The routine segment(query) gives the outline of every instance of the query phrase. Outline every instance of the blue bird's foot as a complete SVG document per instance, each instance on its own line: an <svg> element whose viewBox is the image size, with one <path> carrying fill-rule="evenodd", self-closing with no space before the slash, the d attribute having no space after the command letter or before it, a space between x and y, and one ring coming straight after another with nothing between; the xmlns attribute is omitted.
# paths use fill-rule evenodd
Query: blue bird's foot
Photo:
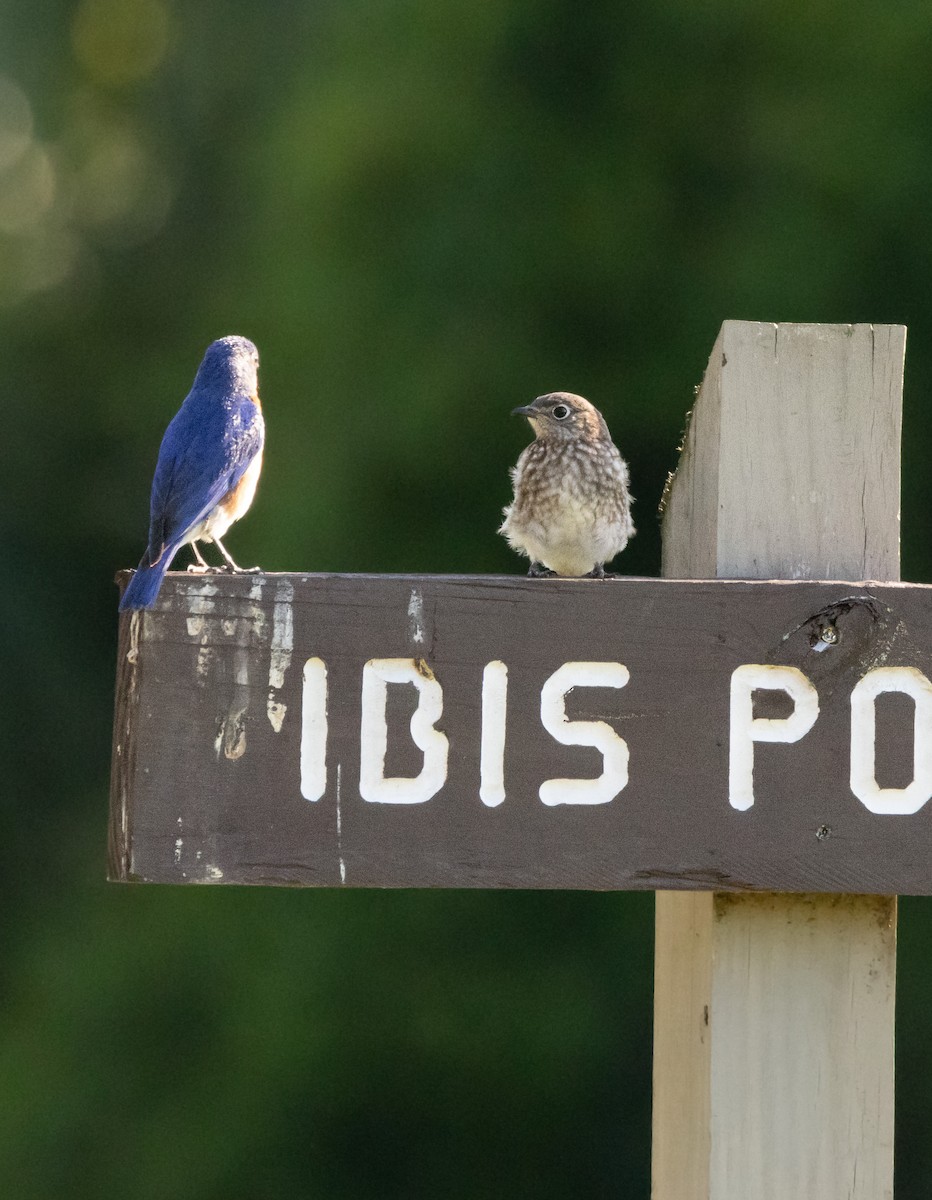
<svg viewBox="0 0 932 1200"><path fill-rule="evenodd" d="M224 568L213 567L205 562L203 563L192 563L187 566L187 573L200 574L214 573Z"/></svg>
<svg viewBox="0 0 932 1200"><path fill-rule="evenodd" d="M224 569L236 573L250 573L248 574L262 573L261 567L242 568L235 562L218 537L215 534L212 540L222 555L227 565Z"/></svg>

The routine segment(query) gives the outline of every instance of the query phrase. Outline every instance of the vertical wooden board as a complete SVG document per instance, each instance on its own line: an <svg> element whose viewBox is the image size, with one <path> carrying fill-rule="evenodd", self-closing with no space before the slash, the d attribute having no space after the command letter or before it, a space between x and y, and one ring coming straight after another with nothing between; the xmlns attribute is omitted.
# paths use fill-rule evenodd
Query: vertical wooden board
<svg viewBox="0 0 932 1200"><path fill-rule="evenodd" d="M896 898L860 896L742 896L689 907L657 894L655 1036L653 1187L653 1200L776 1200L815 1195L821 1200L871 1200L892 1197L893 1049ZM899 453L905 328L898 326L828 326L725 322L692 416L696 431L670 487L664 517L664 573L684 576L826 578L837 572L851 578L899 577ZM708 1043L684 1034L699 1018L709 992ZM707 519L713 502L697 506L691 497L707 486L714 488L715 523ZM678 1162L686 1152L695 1186L687 1191ZM663 1046L681 1049L679 1062Z"/></svg>
<svg viewBox="0 0 932 1200"><path fill-rule="evenodd" d="M692 410L688 416L676 472L668 482L664 505L664 535L662 541L662 574L669 578L717 578L716 544L719 509L719 455L721 399L725 330L724 325L716 340ZM676 514L672 524L668 517L669 513Z"/></svg>
<svg viewBox="0 0 932 1200"><path fill-rule="evenodd" d="M711 1038L710 1024L712 973L713 892L657 892L656 901L658 935L655 958L654 1041L653 1045L654 1099L652 1159L653 1163L652 1196L659 1200L708 1200L710 1176ZM694 963L694 970L684 972L683 962Z"/></svg>
<svg viewBox="0 0 932 1200"><path fill-rule="evenodd" d="M889 1079L894 1050L896 906L886 897L763 894L734 896L718 893L715 897L711 936L716 958L710 1006L714 1022L710 1085L711 1107L726 1135L711 1138L710 1195L716 1197L855 1197L876 1200L892 1196L893 1109L888 1088L867 1085Z"/></svg>
<svg viewBox="0 0 932 1200"><path fill-rule="evenodd" d="M901 412L905 328L901 326L843 325L776 325L729 321L723 325L721 383L716 571L719 577L784 578L859 578L893 580L899 578L899 511Z"/></svg>

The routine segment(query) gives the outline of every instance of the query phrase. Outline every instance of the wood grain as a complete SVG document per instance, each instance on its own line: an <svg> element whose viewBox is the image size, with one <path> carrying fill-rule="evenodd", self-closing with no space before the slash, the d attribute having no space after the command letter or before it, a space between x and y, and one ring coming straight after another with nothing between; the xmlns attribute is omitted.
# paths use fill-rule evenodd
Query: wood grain
<svg viewBox="0 0 932 1200"><path fill-rule="evenodd" d="M900 452L905 327L878 325L802 325L725 321L713 349L667 501L663 546L663 574L669 577L874 579L899 580Z"/></svg>
<svg viewBox="0 0 932 1200"><path fill-rule="evenodd" d="M776 1200L816 1195L822 1200L874 1200L893 1196L893 1092L896 902L892 896L684 894L667 891L657 894L652 1200ZM899 578L899 449L905 328L898 326L819 326L726 322L714 347L669 496L664 519L665 575L813 578L832 576ZM817 892L910 892L900 872L888 862L884 884L860 870L813 888ZM820 807L824 778L783 775L779 805Z"/></svg>
<svg viewBox="0 0 932 1200"><path fill-rule="evenodd" d="M171 574L154 611L123 619L112 796L112 877L154 881L354 886L775 889L800 891L897 890L932 893L932 802L912 816L876 816L853 796L848 785L850 691L877 661L918 667L932 675L932 589L922 586L619 579L606 582L483 577L290 576L200 578ZM443 687L443 711L437 726L449 740L447 783L425 804L373 804L360 796L361 679L366 662L386 656L418 661ZM794 745L758 744L755 756L755 805L741 813L728 800L729 686L733 669L746 662L796 665L818 688L821 715L811 733ZM608 804L546 806L538 793L544 780L598 776L602 757L592 747L560 745L541 724L541 691L547 679L567 661L621 662L631 674L625 687L575 687L565 700L569 718L606 721L629 745L629 784ZM328 731L323 798L312 802L301 795L302 673L309 658L326 664ZM508 666L503 802L491 807L480 798L482 683L486 663ZM424 759L408 732L416 691L409 684L389 686L387 776L416 776ZM877 719L886 759L912 763L912 716L909 704ZM818 654L811 645L826 611L837 611L838 645Z"/></svg>

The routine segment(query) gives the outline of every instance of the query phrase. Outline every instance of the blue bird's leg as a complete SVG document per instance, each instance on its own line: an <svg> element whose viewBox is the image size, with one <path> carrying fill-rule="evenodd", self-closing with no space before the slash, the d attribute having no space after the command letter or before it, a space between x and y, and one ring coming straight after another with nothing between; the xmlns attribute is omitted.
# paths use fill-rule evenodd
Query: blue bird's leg
<svg viewBox="0 0 932 1200"><path fill-rule="evenodd" d="M211 567L207 562L201 553L197 545L196 541L192 541L190 545L197 562L188 565L187 570L190 573L206 573L217 569Z"/></svg>
<svg viewBox="0 0 932 1200"><path fill-rule="evenodd" d="M243 568L237 565L218 537L215 534L212 538L213 542L218 548L232 571L236 573L261 573L261 567Z"/></svg>

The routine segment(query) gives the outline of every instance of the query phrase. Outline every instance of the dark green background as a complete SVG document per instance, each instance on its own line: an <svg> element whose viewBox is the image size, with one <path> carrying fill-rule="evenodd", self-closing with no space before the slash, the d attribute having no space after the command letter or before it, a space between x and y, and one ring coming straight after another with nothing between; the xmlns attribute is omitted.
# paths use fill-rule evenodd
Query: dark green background
<svg viewBox="0 0 932 1200"><path fill-rule="evenodd" d="M547 389L578 390L598 404L631 464L639 534L619 564L632 574L659 572L656 507L693 394L722 319L903 322L909 325L904 451L904 578L930 581L932 314L932 11L926 3L555 0L307 2L116 0L0 4L0 488L3 822L0 1024L0 1177L16 1197L271 1198L648 1197L652 897L548 893L357 893L121 888L103 883L116 607L112 574L140 557L156 446L210 339L235 331L259 344L268 435L265 473L253 512L228 538L235 557L274 570L523 571L494 530L509 493L507 471L529 434L508 412ZM930 1196L930 905L903 902L899 1015L898 1198Z"/></svg>

